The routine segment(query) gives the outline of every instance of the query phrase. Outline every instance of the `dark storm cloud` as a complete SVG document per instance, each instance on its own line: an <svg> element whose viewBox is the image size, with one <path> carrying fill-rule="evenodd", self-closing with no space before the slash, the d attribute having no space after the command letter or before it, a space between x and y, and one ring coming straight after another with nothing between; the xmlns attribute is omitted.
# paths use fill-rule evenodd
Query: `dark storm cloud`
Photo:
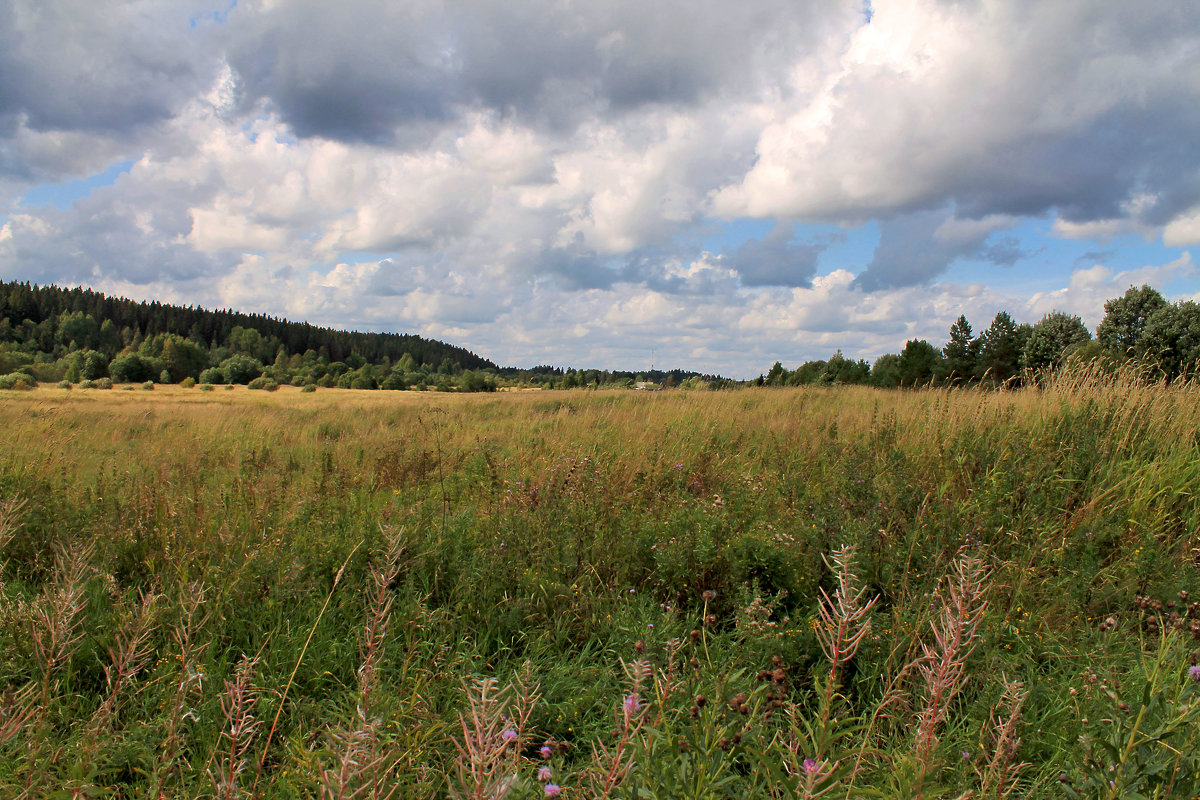
<svg viewBox="0 0 1200 800"><path fill-rule="evenodd" d="M732 250L726 250L727 263L740 274L742 286L768 286L809 287L816 270L819 257L828 248L828 243L794 243L791 225L780 224L761 240L749 240Z"/></svg>
<svg viewBox="0 0 1200 800"><path fill-rule="evenodd" d="M921 212L892 219L880 224L880 239L871 261L855 282L855 287L867 291L924 284L939 275L958 258L980 257L1000 265L1007 265L1024 256L1017 241L1008 236L988 248L985 244L993 229L983 226L973 230L969 228L950 236L944 233L951 217L944 212Z"/></svg>
<svg viewBox="0 0 1200 800"><path fill-rule="evenodd" d="M819 24L808 24L817 10L784 0L759 3L749 14L720 2L658 2L559 3L548 0L395 3L377 0L335 5L314 0L294 0L259 13L239 9L230 17L237 25L230 57L248 102L267 99L301 135L380 143L406 139L407 129L430 131L467 109L484 109L540 126L569 127L596 114L659 104L691 104L720 91L746 92L778 79L796 48L825 31Z"/></svg>
<svg viewBox="0 0 1200 800"><path fill-rule="evenodd" d="M1080 6L1086 13L1077 16L1044 4L1032 4L1017 16L1031 26L1041 23L1025 41L1014 39L1013 66L1017 71L1007 92L1007 103L1020 103L1033 110L1027 130L1017 129L1008 143L986 154L962 173L962 182L950 177L941 187L942 199L953 196L961 215L977 217L992 214L1035 216L1053 210L1071 223L1128 216L1130 199L1144 194L1150 196L1138 213L1144 222L1159 226L1200 200L1200 149L1194 141L1200 126L1200 85L1193 76L1200 74L1200 51L1196 46L1200 17L1193 2L1167 2L1139 5L1111 1ZM996 126L1009 125L1004 106L997 107ZM1055 126L1055 117L1074 118L1073 124ZM1093 115L1079 112L1088 108L1098 109Z"/></svg>
<svg viewBox="0 0 1200 800"><path fill-rule="evenodd" d="M1002 266L1006 267L1014 265L1017 261L1036 255L1037 251L1029 251L1022 247L1018 238L1011 236L1005 236L992 243L982 247L978 253L979 257L997 266Z"/></svg>
<svg viewBox="0 0 1200 800"><path fill-rule="evenodd" d="M548 275L562 288L568 290L609 289L620 279L619 265L610 258L601 256L586 244L582 236L578 236L566 247L551 247L543 249L533 260L531 265L534 275Z"/></svg>
<svg viewBox="0 0 1200 800"><path fill-rule="evenodd" d="M203 57L199 32L188 33L188 17L178 2L139 4L98 0L12 0L0 4L0 135L20 123L35 131L78 131L127 133L140 126L169 118L211 78L214 60Z"/></svg>

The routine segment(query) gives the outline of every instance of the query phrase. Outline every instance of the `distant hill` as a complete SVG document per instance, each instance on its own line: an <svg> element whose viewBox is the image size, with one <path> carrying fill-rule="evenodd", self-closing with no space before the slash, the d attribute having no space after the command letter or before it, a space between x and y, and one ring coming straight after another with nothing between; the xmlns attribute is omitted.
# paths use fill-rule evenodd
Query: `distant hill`
<svg viewBox="0 0 1200 800"><path fill-rule="evenodd" d="M40 286L26 282L0 282L0 320L8 319L7 327L0 321L0 340L18 338L14 335L23 327L39 339L37 351L52 353L56 346L70 348L57 324L51 332L48 323L59 323L65 315L81 314L92 321L79 326L84 335L95 327L96 333L110 321L123 347L129 344L124 334L142 341L160 334L175 334L212 349L227 344L235 328L257 331L264 343L262 361L273 359L280 345L289 355L315 351L334 363L360 359L367 363L398 362L407 354L417 363L437 367L448 359L462 369L496 368L496 364L463 348L410 334L376 333L338 330L264 315L151 302L140 302L83 288L64 289L53 285ZM77 342L77 347L98 347L100 343Z"/></svg>

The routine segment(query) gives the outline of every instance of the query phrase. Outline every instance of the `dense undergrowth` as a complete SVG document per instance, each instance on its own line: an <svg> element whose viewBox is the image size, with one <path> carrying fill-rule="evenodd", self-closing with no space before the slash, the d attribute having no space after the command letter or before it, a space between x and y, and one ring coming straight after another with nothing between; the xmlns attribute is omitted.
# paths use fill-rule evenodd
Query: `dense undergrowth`
<svg viewBox="0 0 1200 800"><path fill-rule="evenodd" d="M0 394L3 592L0 637L0 786L5 796L196 797L833 797L1191 797L1200 792L1200 670L1194 670L1200 623L1200 408L1194 388L1146 386L1074 372L1036 390L887 392L870 389L762 389L720 393L516 393L491 396L156 391L129 393L48 390Z"/></svg>

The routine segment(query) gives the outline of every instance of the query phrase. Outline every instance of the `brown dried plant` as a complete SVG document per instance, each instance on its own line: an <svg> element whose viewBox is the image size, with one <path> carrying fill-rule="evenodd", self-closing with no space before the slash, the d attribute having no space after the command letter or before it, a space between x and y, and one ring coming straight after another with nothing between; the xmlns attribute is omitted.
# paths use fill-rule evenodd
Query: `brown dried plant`
<svg viewBox="0 0 1200 800"><path fill-rule="evenodd" d="M536 687L530 682L527 665L510 683L501 689L494 678L482 678L464 686L468 704L467 712L459 714L462 738L454 743L458 752L450 795L453 800L503 800L516 785L522 748L527 736L528 720L539 698Z"/></svg>
<svg viewBox="0 0 1200 800"><path fill-rule="evenodd" d="M372 568L367 596L366 622L359 636L360 665L356 675L358 687L358 699L353 727L339 727L330 733L336 758L335 768L322 770L320 778L321 796L333 800L355 800L360 797L382 800L392 797L399 788L397 784L386 785L387 774L394 768L394 758L382 750L381 733L384 723L375 709L374 691L379 679L394 599L391 585L399 573L406 549L403 541L397 538L391 542L382 563Z"/></svg>
<svg viewBox="0 0 1200 800"><path fill-rule="evenodd" d="M983 749L991 755L980 770L980 797L985 799L990 797L999 800L1009 796L1016 790L1018 774L1027 764L1023 762L1014 763L1021 740L1017 733L1024 704L1029 692L1019 680L1005 680L1003 693L990 718L990 741L980 742Z"/></svg>
<svg viewBox="0 0 1200 800"><path fill-rule="evenodd" d="M257 659L243 655L237 666L233 679L226 682L221 704L225 722L214 757L216 765L208 770L216 800L232 800L253 795L240 784L249 761L248 756L256 733L261 723L252 713L259 694L252 686L251 682Z"/></svg>
<svg viewBox="0 0 1200 800"><path fill-rule="evenodd" d="M983 599L988 573L981 559L971 556L963 556L958 560L941 596L942 607L931 623L933 643L922 642L923 653L918 660L918 671L924 680L926 691L924 708L918 713L915 749L917 760L926 770L931 764L932 756L937 744L937 735L951 702L962 691L966 680L965 663L977 644L978 630L988 603Z"/></svg>
<svg viewBox="0 0 1200 800"><path fill-rule="evenodd" d="M821 599L818 609L820 623L816 631L821 648L830 665L825 685L825 696L822 711L822 725L828 723L839 682L840 669L853 657L870 630L871 622L869 615L879 598L875 596L863 604L866 592L854 570L855 552L851 545L843 545L834 551L830 559L839 584L832 599L822 587L820 591Z"/></svg>
<svg viewBox="0 0 1200 800"><path fill-rule="evenodd" d="M630 682L630 690L615 710L616 734L614 743L610 746L600 742L594 743L592 762L585 775L585 781L589 789L589 796L598 800L607 800L626 779L634 766L633 745L641 733L645 723L646 705L642 698L643 688L649 680L656 684L656 693L664 699L671 689L673 677L665 674L661 679L656 678L651 664L645 660L639 660L623 666Z"/></svg>
<svg viewBox="0 0 1200 800"><path fill-rule="evenodd" d="M189 707L191 699L203 690L204 673L201 663L201 657L208 644L196 642L196 632L204 625L206 618L202 613L205 591L203 583L196 581L183 586L179 620L172 627L171 633L178 649L179 671L169 703L162 746L154 779L154 791L159 795L165 794L164 786L179 779L178 756L183 745L184 720L199 720L196 712Z"/></svg>
<svg viewBox="0 0 1200 800"><path fill-rule="evenodd" d="M56 554L54 576L46 585L41 596L28 610L28 621L35 664L38 670L36 710L29 717L26 754L28 767L23 796L37 797L43 781L50 779L45 773L48 765L42 751L47 742L47 729L49 713L58 690L60 673L83 639L81 628L86 604L84 590L92 569L93 549L88 545L59 550Z"/></svg>
<svg viewBox="0 0 1200 800"><path fill-rule="evenodd" d="M123 695L132 681L146 665L153 651L150 640L157 627L155 612L158 596L152 593L141 593L136 609L129 614L117 633L116 642L109 650L109 664L105 666L107 695L89 720L80 759L86 763L92 760L101 741L102 736L112 723Z"/></svg>

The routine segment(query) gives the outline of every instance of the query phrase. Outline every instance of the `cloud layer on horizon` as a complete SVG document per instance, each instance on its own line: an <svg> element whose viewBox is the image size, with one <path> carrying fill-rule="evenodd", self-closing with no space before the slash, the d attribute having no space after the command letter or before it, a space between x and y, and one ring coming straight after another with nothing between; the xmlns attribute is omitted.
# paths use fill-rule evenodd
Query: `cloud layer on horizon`
<svg viewBox="0 0 1200 800"><path fill-rule="evenodd" d="M16 0L0 12L0 276L271 313L345 327L414 331L460 343L502 363L637 367L652 348L661 364L748 376L774 361L824 357L835 348L869 359L918 335L940 344L951 319L964 312L980 329L1002 308L1026 320L1060 307L1097 322L1103 301L1142 277L1180 297L1200 289L1188 249L1200 242L1200 18L1187 0L1143 6L1089 0L949 3L931 0L826 3L765 0L737 13L725 3L415 2L271 0L211 3L151 0L51 4ZM87 178L121 161L129 170L63 207L22 203L27 190ZM1054 262L1067 246L1116 254L1107 264ZM1022 264L1038 276L1014 288Z"/></svg>

